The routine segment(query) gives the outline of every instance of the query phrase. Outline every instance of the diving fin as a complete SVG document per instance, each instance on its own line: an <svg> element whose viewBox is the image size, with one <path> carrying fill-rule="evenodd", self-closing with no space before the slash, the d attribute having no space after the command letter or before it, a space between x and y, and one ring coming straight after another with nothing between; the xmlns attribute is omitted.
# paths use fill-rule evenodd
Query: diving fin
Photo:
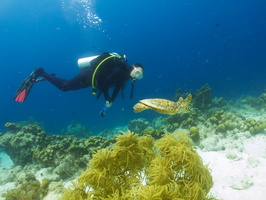
<svg viewBox="0 0 266 200"><path fill-rule="evenodd" d="M38 82L37 78L38 76L36 72L36 70L34 70L21 84L18 89L15 95L14 100L22 103L25 101L33 86L36 82Z"/></svg>

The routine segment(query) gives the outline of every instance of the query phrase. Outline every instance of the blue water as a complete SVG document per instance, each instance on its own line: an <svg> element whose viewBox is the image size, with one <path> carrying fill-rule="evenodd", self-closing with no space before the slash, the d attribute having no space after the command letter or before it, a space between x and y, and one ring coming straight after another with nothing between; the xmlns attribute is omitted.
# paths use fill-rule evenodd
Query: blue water
<svg viewBox="0 0 266 200"><path fill-rule="evenodd" d="M126 124L134 118L143 117L151 119L162 115L149 111L137 114L133 113L133 106L139 99L160 97L172 100L178 87L185 92L196 91L203 85L207 83L212 87L213 96L222 97L228 100L234 100L243 95L259 96L266 87L266 0L244 0L240 1L220 0L158 0L154 1L150 0L57 0L0 0L0 132L5 132L4 123L9 122L17 122L26 121L33 118L43 124L47 132L58 133L74 120L86 126L96 134L104 129ZM129 63L140 62L145 66L145 78L137 83L133 100L129 100L130 88L129 83L125 92L125 101L118 97L104 119L98 115L103 106L103 98L97 100L91 93L91 89L83 89L78 91L62 92L47 82L37 83L25 103L13 102L14 94L22 80L37 66L42 66L47 72L54 73L63 78L70 78L79 72L77 65L77 59L81 57L95 55L102 53L91 46L107 51L127 54Z"/></svg>

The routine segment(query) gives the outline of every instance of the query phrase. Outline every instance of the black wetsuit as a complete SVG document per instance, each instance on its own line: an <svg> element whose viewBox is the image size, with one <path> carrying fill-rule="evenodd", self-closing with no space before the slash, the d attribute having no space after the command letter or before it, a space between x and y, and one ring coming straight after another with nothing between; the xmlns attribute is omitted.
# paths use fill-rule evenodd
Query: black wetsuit
<svg viewBox="0 0 266 200"><path fill-rule="evenodd" d="M125 85L127 80L130 79L130 73L134 67L128 65L124 60L120 58L115 57L106 60L101 64L96 73L95 78L95 85L98 91L103 93L106 101L110 101L113 102L120 90L122 90ZM103 53L95 59L91 61L91 67L81 72L70 80L59 78L52 74L49 74L45 72L41 74L46 80L50 82L61 90L64 91L76 90L84 88L91 87L92 85L92 76L95 69L100 62L111 55L110 53ZM112 94L110 97L108 92L111 87L115 87Z"/></svg>

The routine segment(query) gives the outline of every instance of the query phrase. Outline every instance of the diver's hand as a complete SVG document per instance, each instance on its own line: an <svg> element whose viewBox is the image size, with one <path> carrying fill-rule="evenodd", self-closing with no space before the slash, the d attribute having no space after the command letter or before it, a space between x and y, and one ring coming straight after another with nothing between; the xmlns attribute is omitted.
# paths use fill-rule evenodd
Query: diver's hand
<svg viewBox="0 0 266 200"><path fill-rule="evenodd" d="M108 109L109 108L112 106L112 101L107 100L105 103L105 105Z"/></svg>

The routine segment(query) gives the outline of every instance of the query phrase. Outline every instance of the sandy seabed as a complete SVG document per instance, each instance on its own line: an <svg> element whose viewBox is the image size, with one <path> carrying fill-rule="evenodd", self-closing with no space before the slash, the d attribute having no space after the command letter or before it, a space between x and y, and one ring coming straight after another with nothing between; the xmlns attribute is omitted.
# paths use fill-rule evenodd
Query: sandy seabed
<svg viewBox="0 0 266 200"><path fill-rule="evenodd" d="M213 178L214 185L210 192L217 198L227 200L262 200L266 199L265 195L266 185L266 135L259 134L255 136L247 139L243 141L243 150L244 151L240 152L234 149L229 149L222 151L212 151L202 152L201 150L197 151L202 158L204 162L208 164L212 174Z"/></svg>

